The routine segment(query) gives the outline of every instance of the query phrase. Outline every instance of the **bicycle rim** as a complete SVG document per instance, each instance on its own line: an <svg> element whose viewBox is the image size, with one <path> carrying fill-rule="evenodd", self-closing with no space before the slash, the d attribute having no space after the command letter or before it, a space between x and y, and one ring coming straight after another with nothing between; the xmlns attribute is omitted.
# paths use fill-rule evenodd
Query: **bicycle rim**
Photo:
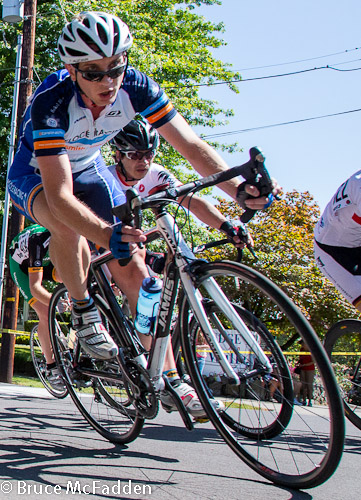
<svg viewBox="0 0 361 500"><path fill-rule="evenodd" d="M186 364L199 397L210 419L231 449L254 470L274 483L293 488L309 488L321 484L329 478L337 468L342 455L344 436L344 420L342 404L334 375L326 354L309 324L285 294L259 273L245 266L231 262L205 263L197 273L197 287L207 303L209 298L204 286L205 280L211 277L215 279L229 300L241 309L249 311L250 318L255 317L259 320L255 337L274 366L271 376L281 381L274 401L268 401L263 389L262 380L246 381L253 388L241 387L234 393L228 379L210 347L206 367L201 377L195 355L192 327L192 314L188 309L187 301L183 302L181 315L182 347ZM289 370L282 365L282 356L272 360L278 352L265 344L266 334L262 334L262 329L268 330L281 346L291 338L301 338L307 343L315 362L318 386L322 387L324 402L313 401L313 407L294 405L293 391L289 392ZM249 358L256 355L251 347L240 340L239 333L229 319L219 313L218 318L221 323L216 329L210 317L210 322L216 335L222 341L220 330L228 333L237 346L238 351L248 358L242 362L237 358L237 354L229 344L223 344L223 348L235 370L245 376L255 363L247 365ZM212 391L216 398L224 402L225 410L218 414L208 400ZM289 365L294 360L299 347L283 353ZM287 418L282 418L282 407L290 409ZM266 436L269 429L272 434Z"/></svg>
<svg viewBox="0 0 361 500"><path fill-rule="evenodd" d="M109 441L119 444L129 443L137 438L144 424L144 420L138 417L133 407L129 405L129 400L126 388L123 382L120 368L116 360L104 361L96 360L82 352L78 346L74 332L71 328L70 317L70 311L63 311L63 301L69 301L67 290L61 285L53 293L50 305L50 333L56 362L62 371L68 391L79 411L92 427L101 435Z"/></svg>
<svg viewBox="0 0 361 500"><path fill-rule="evenodd" d="M325 337L324 342L325 349L330 359L338 384L343 401L346 416L353 424L361 430L361 365L360 361L361 357L361 321L352 319L346 319L338 322L330 328Z"/></svg>
<svg viewBox="0 0 361 500"><path fill-rule="evenodd" d="M42 351L41 345L37 335L37 325L32 328L30 339L30 350L33 363L36 372L45 389L53 396L59 399L65 398L69 394L65 386L63 390L56 389L52 386L47 377L47 365L45 357Z"/></svg>

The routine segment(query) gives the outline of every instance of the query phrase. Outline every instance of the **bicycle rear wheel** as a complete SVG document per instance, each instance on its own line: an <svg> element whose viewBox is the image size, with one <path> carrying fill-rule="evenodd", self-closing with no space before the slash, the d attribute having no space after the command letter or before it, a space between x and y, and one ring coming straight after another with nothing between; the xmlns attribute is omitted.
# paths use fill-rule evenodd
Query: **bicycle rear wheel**
<svg viewBox="0 0 361 500"><path fill-rule="evenodd" d="M210 324L215 334L220 340L227 357L240 377L241 387L232 386L220 363L210 342L207 361L202 376L199 371L195 350L195 333L199 327L190 310L187 300L183 301L181 313L181 336L183 355L197 393L210 419L231 449L254 470L274 483L293 488L309 488L321 484L329 478L337 468L342 455L344 436L344 415L336 381L326 354L312 329L300 312L281 290L259 273L245 266L230 262L218 262L201 265L197 270L196 286L202 297ZM284 344L288 338L302 338L307 344L314 359L318 379L323 389L325 404L314 403L313 407L295 406L291 381L287 364L291 363L294 352L281 353L277 344ZM254 380L247 378L254 368L257 357L250 344L241 339L240 331L222 311L222 306L210 297L205 287L210 279L215 280L248 326L257 342L262 346L273 367L270 377L278 380L279 384L274 395L275 401L267 401L262 376ZM217 413L208 400L211 393L225 403L225 409ZM225 341L227 333L233 343ZM274 343L266 332L271 332ZM284 355L288 361L285 366ZM215 312L216 320L211 316Z"/></svg>
<svg viewBox="0 0 361 500"><path fill-rule="evenodd" d="M69 394L65 386L63 390L60 390L52 386L48 379L47 374L47 365L45 357L42 351L41 345L39 339L37 335L37 331L38 325L36 325L31 329L30 340L30 350L33 363L34 367L39 378L44 386L51 395L59 399L65 398Z"/></svg>
<svg viewBox="0 0 361 500"><path fill-rule="evenodd" d="M117 360L102 361L94 359L82 351L77 342L75 333L71 326L70 311L63 311L63 301L69 301L68 292L64 286L60 285L53 293L50 305L50 334L56 361L63 374L66 385L70 395L82 415L97 432L109 441L119 444L129 443L137 438L144 424L144 419L140 418L134 408L130 404L126 385L122 379L122 374Z"/></svg>
<svg viewBox="0 0 361 500"><path fill-rule="evenodd" d="M326 334L324 341L324 347L330 359L336 376L343 401L346 416L353 424L361 430L361 321L354 319L346 319L338 322L330 328Z"/></svg>

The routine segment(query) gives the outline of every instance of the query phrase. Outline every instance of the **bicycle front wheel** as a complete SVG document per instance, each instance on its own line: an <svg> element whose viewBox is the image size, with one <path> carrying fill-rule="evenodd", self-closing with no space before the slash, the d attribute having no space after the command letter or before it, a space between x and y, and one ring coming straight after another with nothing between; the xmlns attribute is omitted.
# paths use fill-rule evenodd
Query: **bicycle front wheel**
<svg viewBox="0 0 361 500"><path fill-rule="evenodd" d="M343 400L345 412L348 419L357 427L361 430L361 321L354 319L346 319L338 322L330 328L326 334L324 341L324 346L332 364Z"/></svg>
<svg viewBox="0 0 361 500"><path fill-rule="evenodd" d="M59 399L65 398L69 393L64 385L64 389L60 389L53 387L48 378L47 373L47 365L45 357L42 351L41 345L38 337L37 332L38 325L36 325L31 329L30 340L30 350L33 363L34 367L39 378L47 391L53 396Z"/></svg>
<svg viewBox="0 0 361 500"><path fill-rule="evenodd" d="M342 403L334 375L326 354L311 327L296 307L281 290L261 274L243 265L226 261L200 265L196 272L196 288L201 295L206 314L214 334L221 344L224 353L238 375L241 382L239 386L234 385L225 371L206 331L202 331L208 350L205 366L201 375L197 353L197 332L201 329L191 310L187 300L183 301L180 317L182 349L186 365L198 395L211 421L231 449L254 470L274 483L293 488L307 488L317 486L327 480L337 468L342 455L344 436L344 419ZM279 346L291 339L299 338L305 341L315 362L317 385L322 387L323 403L312 400L312 406L300 406L295 404L295 384L291 378L289 367L297 351L282 352ZM243 320L252 336L263 350L272 366L272 371L267 373L261 369L255 371L262 363L250 340L246 339L230 315L224 312L222 304L208 287L209 281L215 281ZM219 400L224 409L216 411L210 401L212 396Z"/></svg>
<svg viewBox="0 0 361 500"><path fill-rule="evenodd" d="M71 326L71 316L69 307L64 309L64 304L69 303L68 291L61 285L54 291L50 304L49 323L52 344L56 361L63 374L68 391L79 411L88 422L98 433L111 442L118 444L129 443L137 438L144 424L144 420L138 416L136 410L130 404L126 385L123 381L120 367L116 359L102 361L94 359L82 351L77 342L75 333Z"/></svg>

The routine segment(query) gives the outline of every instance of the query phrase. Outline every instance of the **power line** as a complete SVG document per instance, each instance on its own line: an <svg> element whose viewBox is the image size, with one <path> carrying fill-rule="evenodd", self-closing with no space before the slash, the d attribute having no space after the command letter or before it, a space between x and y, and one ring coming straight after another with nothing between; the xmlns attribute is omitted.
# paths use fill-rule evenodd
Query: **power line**
<svg viewBox="0 0 361 500"><path fill-rule="evenodd" d="M229 132L225 132L216 134L205 135L201 134L202 139L211 139L224 137L226 136L239 134L263 129L293 124L314 120L320 119L342 115L353 113L361 111L361 107L360 109L349 110L347 111L330 114L307 118L285 122L273 124L244 129Z"/></svg>
<svg viewBox="0 0 361 500"><path fill-rule="evenodd" d="M320 56L298 60L287 62L280 63L261 66L253 67L243 68L239 70L232 70L236 72L252 70L257 69L265 69L267 68L280 66L300 63L302 62L306 62L332 56L339 55L355 51L361 49L361 47L357 47L353 49L347 49L343 51L338 52Z"/></svg>
<svg viewBox="0 0 361 500"><path fill-rule="evenodd" d="M334 67L336 65L346 64L344 63L337 63L334 65L329 65L290 72L273 75L269 75L263 76L244 79L240 78L227 81L222 81L210 83L189 84L174 86L168 86L164 85L164 88L171 89L182 88L203 87L207 87L221 85L227 85L231 83L241 83L245 82L277 78L296 75L304 73L328 69L336 71L357 71L361 69L361 68L353 68L346 70L339 69ZM359 62L360 59L354 60Z"/></svg>

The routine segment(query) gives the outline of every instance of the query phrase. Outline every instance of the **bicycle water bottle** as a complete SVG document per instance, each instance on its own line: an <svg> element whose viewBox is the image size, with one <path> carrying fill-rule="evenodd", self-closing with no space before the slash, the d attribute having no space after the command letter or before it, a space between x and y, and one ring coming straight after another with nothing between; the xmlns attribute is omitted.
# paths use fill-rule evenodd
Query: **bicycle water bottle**
<svg viewBox="0 0 361 500"><path fill-rule="evenodd" d="M159 306L161 292L163 284L162 280L156 277L149 277L144 279L139 292L136 316L134 324L137 331L143 334L149 334L152 326L156 318Z"/></svg>

